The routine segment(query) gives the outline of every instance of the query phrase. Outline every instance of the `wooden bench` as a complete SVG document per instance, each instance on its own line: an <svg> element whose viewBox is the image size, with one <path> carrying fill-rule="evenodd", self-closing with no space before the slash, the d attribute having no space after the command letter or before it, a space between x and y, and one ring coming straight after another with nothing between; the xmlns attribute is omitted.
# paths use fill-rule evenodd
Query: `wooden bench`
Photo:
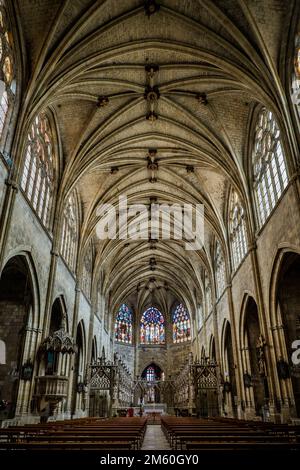
<svg viewBox="0 0 300 470"><path fill-rule="evenodd" d="M22 426L16 426L3 429L0 429L0 450L9 450L14 449L25 450L58 449L62 450L79 448L92 449L110 449L114 448L131 449L139 449L142 444L146 428L147 420L144 418L121 418L102 420L95 418L63 421L46 423L38 425L34 424Z"/></svg>
<svg viewBox="0 0 300 470"><path fill-rule="evenodd" d="M299 446L300 426L279 425L270 423L264 423L260 426L261 423L237 420L215 419L201 419L186 417L182 418L174 417L162 417L161 422L162 429L168 441L173 449L184 449L188 450L193 449L224 449L222 450L233 449L250 450L256 445L261 449L280 449L299 450Z"/></svg>

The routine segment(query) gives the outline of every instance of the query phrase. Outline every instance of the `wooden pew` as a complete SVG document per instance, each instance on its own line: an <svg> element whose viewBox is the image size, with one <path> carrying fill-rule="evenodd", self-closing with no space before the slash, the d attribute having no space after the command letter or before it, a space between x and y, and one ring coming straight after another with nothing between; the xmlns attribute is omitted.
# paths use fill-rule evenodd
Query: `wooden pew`
<svg viewBox="0 0 300 470"><path fill-rule="evenodd" d="M73 449L111 449L119 448L124 449L139 449L142 444L146 428L147 420L144 418L121 418L101 420L97 418L83 418L83 419L52 422L41 424L34 424L22 426L16 426L3 429L0 429L0 450L11 449L29 450L60 449L60 450Z"/></svg>
<svg viewBox="0 0 300 470"><path fill-rule="evenodd" d="M267 450L274 449L291 449L299 450L300 434L300 426L279 425L271 423L264 423L260 426L261 423L237 420L215 419L201 419L186 417L182 418L174 417L162 417L161 421L161 425L167 439L173 449L194 449L205 450L222 449L226 450L231 448L245 450L251 450L256 443L258 448Z"/></svg>

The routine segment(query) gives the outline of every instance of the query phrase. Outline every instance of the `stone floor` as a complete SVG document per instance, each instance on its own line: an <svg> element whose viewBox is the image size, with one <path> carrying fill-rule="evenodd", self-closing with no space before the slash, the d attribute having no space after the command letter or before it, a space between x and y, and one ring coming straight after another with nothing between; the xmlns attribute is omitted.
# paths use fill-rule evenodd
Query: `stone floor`
<svg viewBox="0 0 300 470"><path fill-rule="evenodd" d="M144 450L167 450L171 449L163 433L160 425L148 425L147 428L144 439L143 445L141 449Z"/></svg>

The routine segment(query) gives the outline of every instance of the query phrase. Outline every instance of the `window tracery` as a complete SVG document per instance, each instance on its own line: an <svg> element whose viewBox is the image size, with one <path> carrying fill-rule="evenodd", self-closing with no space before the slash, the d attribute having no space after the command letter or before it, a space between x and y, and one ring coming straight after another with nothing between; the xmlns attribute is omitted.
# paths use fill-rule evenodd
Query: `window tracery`
<svg viewBox="0 0 300 470"><path fill-rule="evenodd" d="M122 304L119 309L117 317L115 323L115 338L117 341L129 344L132 344L133 316L132 311L126 304Z"/></svg>
<svg viewBox="0 0 300 470"><path fill-rule="evenodd" d="M141 319L140 332L140 339L142 344L165 344L165 322L164 318L162 314L158 309L154 307L149 307L143 314Z"/></svg>
<svg viewBox="0 0 300 470"><path fill-rule="evenodd" d="M254 143L252 158L254 182L254 189L260 227L262 226L273 209L276 205L283 191L288 183L288 178L285 160L281 143L280 130L273 114L264 107L259 114L255 130Z"/></svg>
<svg viewBox="0 0 300 470"><path fill-rule="evenodd" d="M180 303L175 309L172 316L173 324L173 343L179 343L187 341L191 339L191 333L190 316L184 305Z"/></svg>
<svg viewBox="0 0 300 470"><path fill-rule="evenodd" d="M48 118L44 113L39 113L35 118L30 127L27 139L27 143L25 151L25 160L21 182L21 186L23 190L33 207L45 227L50 228L51 211L54 189L54 163L53 140L50 126Z"/></svg>
<svg viewBox="0 0 300 470"><path fill-rule="evenodd" d="M233 264L233 268L236 270L244 258L247 252L247 242L246 235L245 218L245 214L243 206L242 206L237 193L234 191L232 191L230 205L230 238L232 257Z"/></svg>

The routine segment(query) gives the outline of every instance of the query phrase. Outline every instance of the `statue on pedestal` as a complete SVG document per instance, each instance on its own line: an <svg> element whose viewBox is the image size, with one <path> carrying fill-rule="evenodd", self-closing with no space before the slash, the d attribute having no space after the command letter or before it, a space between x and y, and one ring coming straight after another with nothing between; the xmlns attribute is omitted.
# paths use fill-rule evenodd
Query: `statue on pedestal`
<svg viewBox="0 0 300 470"><path fill-rule="evenodd" d="M256 343L257 359L259 375L264 378L267 374L266 364L265 357L265 350L266 342L263 336L264 335L259 335L259 336Z"/></svg>

